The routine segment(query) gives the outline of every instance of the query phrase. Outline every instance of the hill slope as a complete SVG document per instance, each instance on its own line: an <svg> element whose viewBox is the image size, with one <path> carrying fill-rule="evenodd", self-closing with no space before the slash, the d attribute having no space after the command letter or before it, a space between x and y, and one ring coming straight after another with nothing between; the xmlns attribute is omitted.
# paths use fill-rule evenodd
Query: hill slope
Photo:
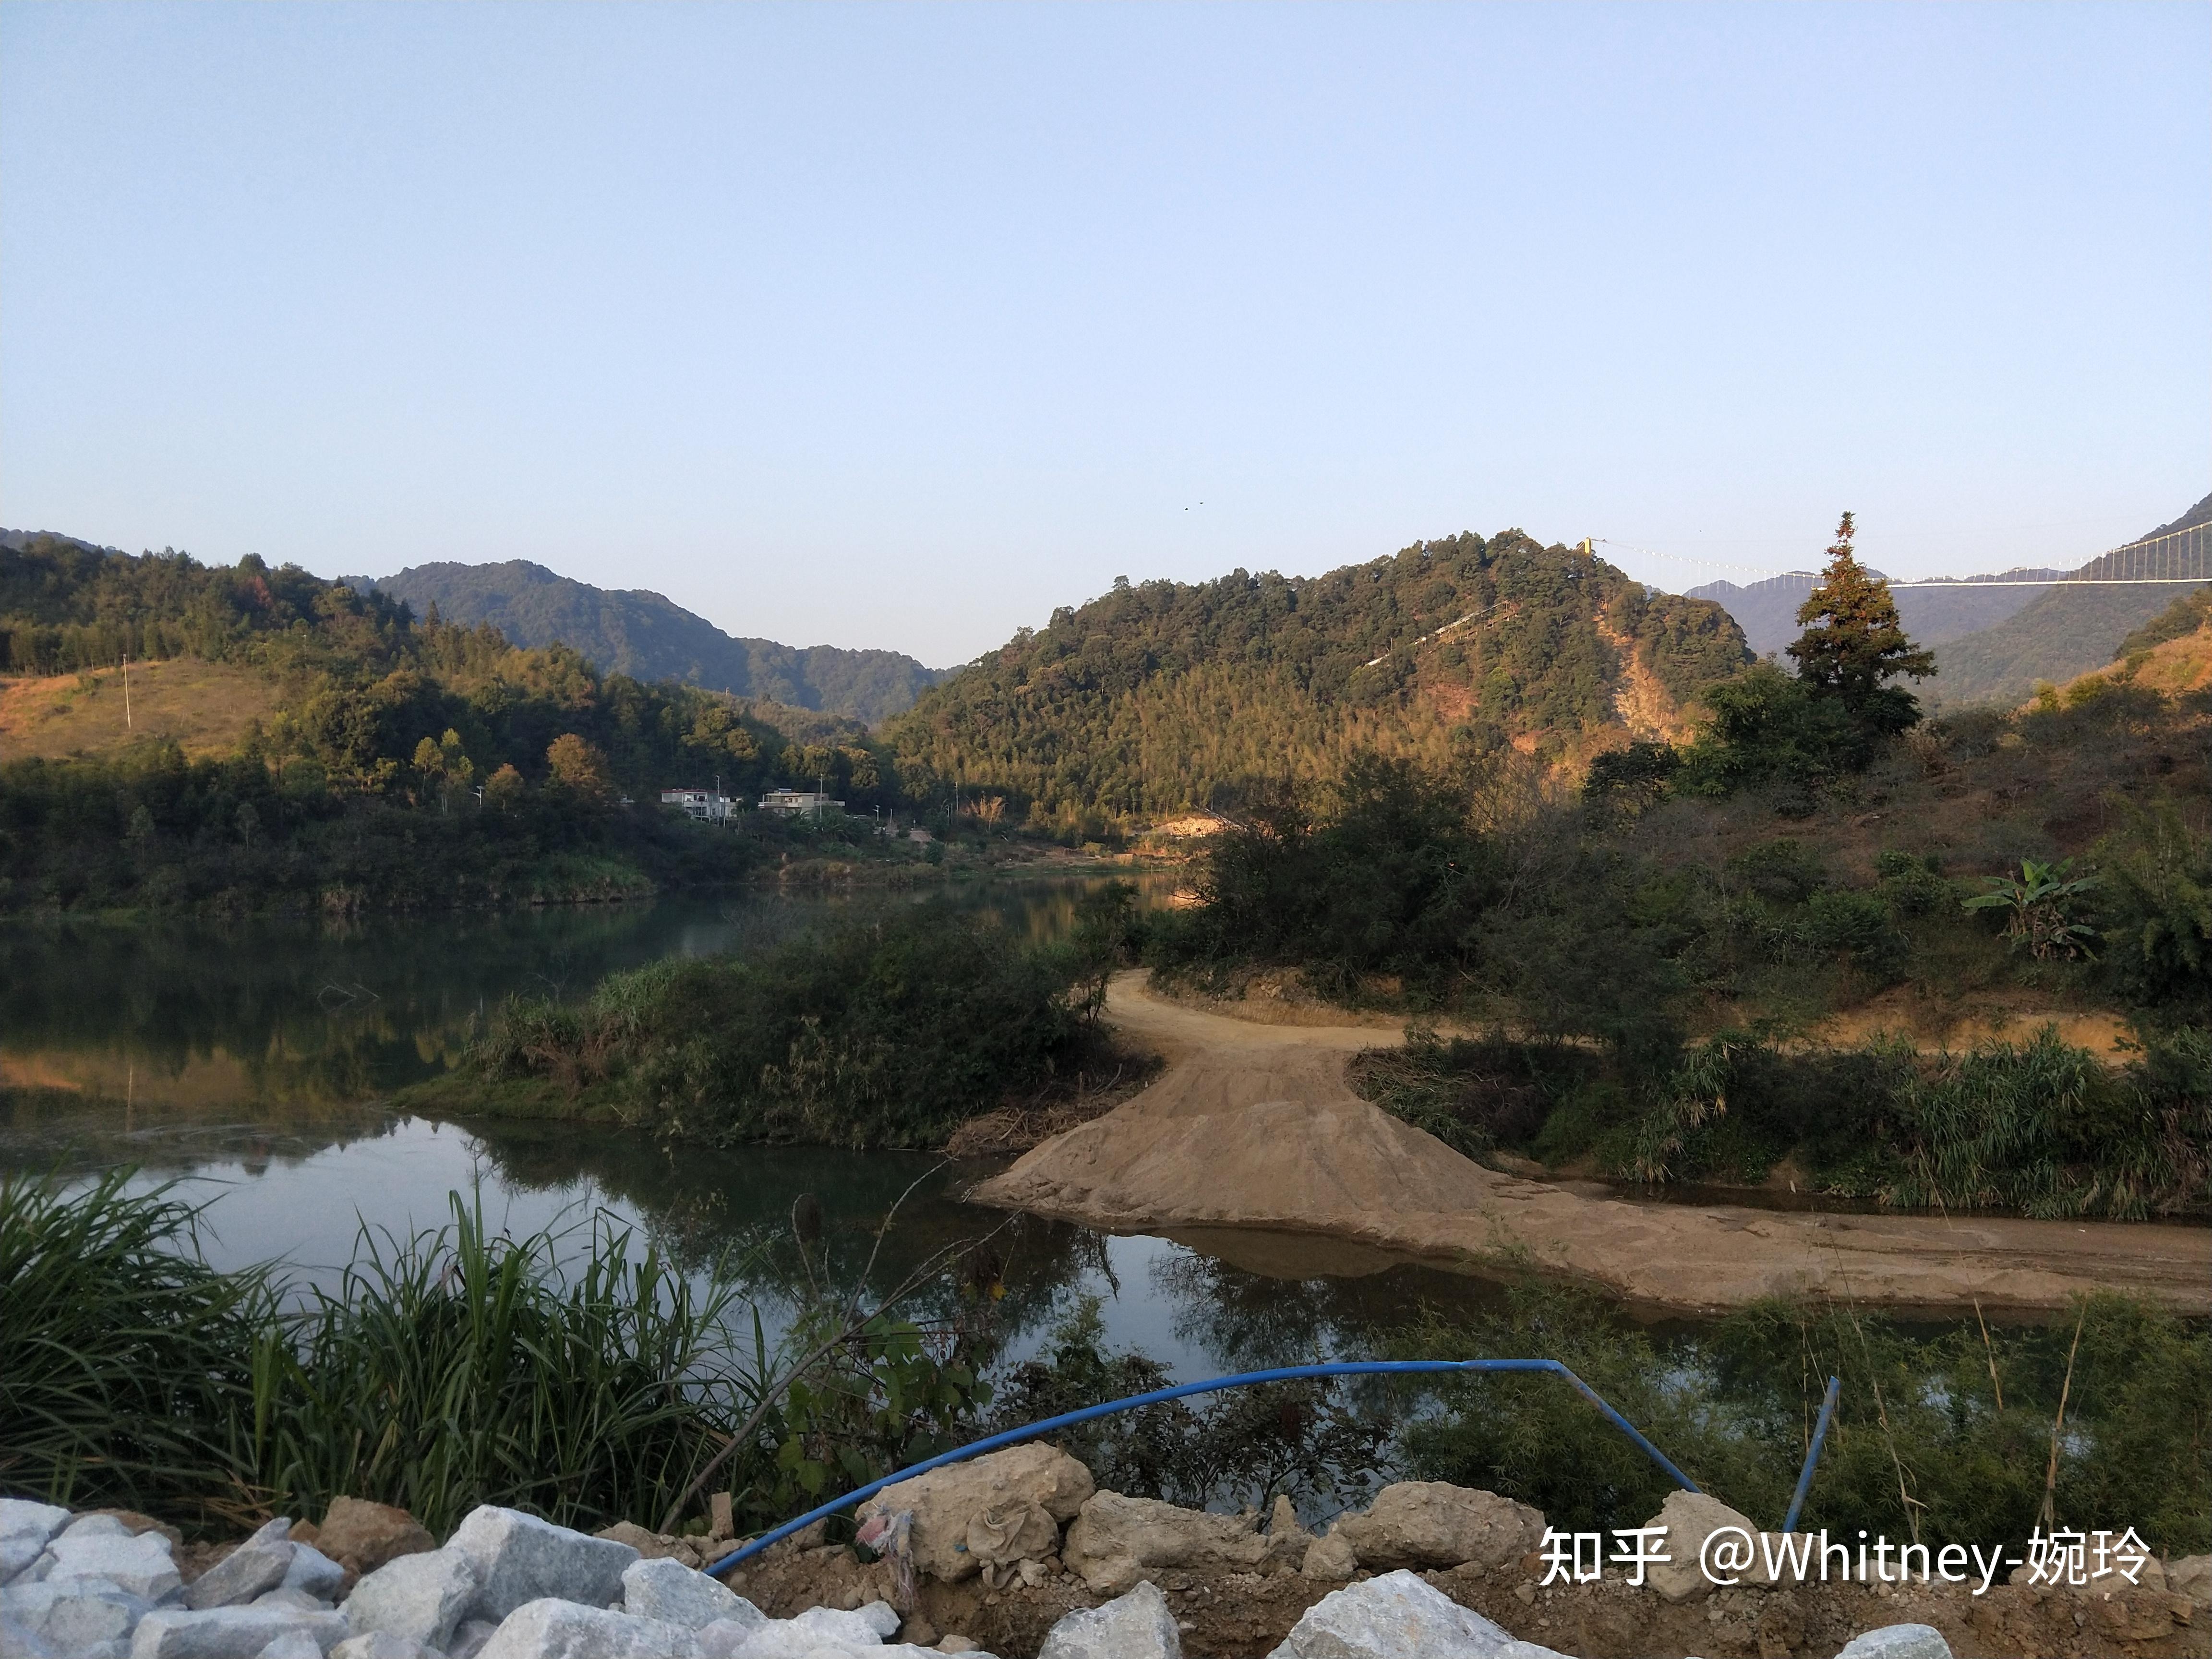
<svg viewBox="0 0 2212 1659"><path fill-rule="evenodd" d="M1992 585L2062 576L2057 569L2021 568L1990 576L1972 577L1936 587L1911 587L1893 593L1906 631L1918 644L1933 645L1993 627L2032 603L2048 588ZM1710 599L1724 606L1744 630L1749 647L1761 655L1781 652L1802 630L1796 616L1818 573L1801 572L1740 586L1724 580L1688 590L1686 597Z"/></svg>
<svg viewBox="0 0 2212 1659"><path fill-rule="evenodd" d="M357 588L373 585L424 616L434 603L444 621L468 625L489 623L511 641L526 647L566 644L606 672L647 681L673 679L757 699L845 715L872 724L907 708L943 674L900 653L820 646L799 649L763 639L734 638L698 616L647 590L602 590L524 560L492 564L428 563L381 578L347 578Z"/></svg>
<svg viewBox="0 0 2212 1659"><path fill-rule="evenodd" d="M1473 534L1412 545L1396 555L1310 579L1237 571L1211 583L1122 585L961 670L884 729L909 790L999 799L1006 816L1062 834L1094 834L1180 808L1230 806L1248 792L1282 780L1334 777L1355 748L1429 758L1504 744L1553 759L1571 758L1640 736L1679 736L1698 690L1748 659L1741 631L1718 605L1652 592L1604 562L1510 531L1486 540Z"/></svg>
<svg viewBox="0 0 2212 1659"><path fill-rule="evenodd" d="M2112 662L2127 635L2160 614L2184 591L2172 586L2072 586L2063 585L2043 591L2032 603L1994 627L1944 643L1937 649L1939 675L1923 684L1923 702L1947 706L1986 702L2017 702L2030 696L2037 681L2062 682ZM2144 539L2212 521L2212 495L2208 495L2176 520L2148 532ZM2100 559L2081 568L2081 575L2100 574L2106 562Z"/></svg>

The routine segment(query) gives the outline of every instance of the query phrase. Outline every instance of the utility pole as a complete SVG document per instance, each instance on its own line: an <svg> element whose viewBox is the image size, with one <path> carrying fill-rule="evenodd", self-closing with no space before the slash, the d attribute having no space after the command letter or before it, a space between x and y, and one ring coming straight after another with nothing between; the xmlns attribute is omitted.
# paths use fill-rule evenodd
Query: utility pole
<svg viewBox="0 0 2212 1659"><path fill-rule="evenodd" d="M125 651L122 655L122 666L126 702L126 730L136 729L132 715L128 668L128 654Z"/></svg>

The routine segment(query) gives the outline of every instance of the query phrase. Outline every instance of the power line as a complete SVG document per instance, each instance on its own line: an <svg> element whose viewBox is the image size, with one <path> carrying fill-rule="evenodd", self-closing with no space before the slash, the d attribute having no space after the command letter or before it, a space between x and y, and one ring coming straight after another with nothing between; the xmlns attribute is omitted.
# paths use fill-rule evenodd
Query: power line
<svg viewBox="0 0 2212 1659"><path fill-rule="evenodd" d="M1892 589L1947 589L2021 586L2045 587L2069 585L2185 585L2212 581L2212 562L2206 558L2205 538L2212 526L2197 525L2121 545L2087 561L2077 569L2045 577L1889 580ZM1765 580L1804 584L1808 590L1820 581L1818 573L1760 567L1662 550L1595 537L1592 541L1628 554L1753 575ZM2095 575L2083 574L2114 560L2116 574Z"/></svg>

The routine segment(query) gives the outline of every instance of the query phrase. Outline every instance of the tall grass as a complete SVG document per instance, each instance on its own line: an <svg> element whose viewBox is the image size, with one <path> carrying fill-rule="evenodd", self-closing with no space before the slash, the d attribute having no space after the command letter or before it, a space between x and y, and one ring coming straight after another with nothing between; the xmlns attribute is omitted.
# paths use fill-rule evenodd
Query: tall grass
<svg viewBox="0 0 2212 1659"><path fill-rule="evenodd" d="M489 1235L480 1208L454 1196L452 1223L401 1240L365 1232L336 1291L297 1297L264 1268L219 1273L198 1257L196 1210L161 1189L131 1193L131 1171L115 1170L75 1191L50 1178L0 1177L0 1486L80 1507L118 1504L218 1531L273 1512L316 1515L341 1493L398 1504L442 1534L479 1503L507 1504L587 1528L625 1518L651 1523L757 1401L765 1355L748 1369L728 1321L735 1294L719 1273L702 1292L604 1218L593 1223L573 1270L558 1265L566 1236L550 1229L514 1241ZM729 1479L740 1488L774 1455L772 1435L737 1460Z"/></svg>
<svg viewBox="0 0 2212 1659"><path fill-rule="evenodd" d="M254 1344L277 1316L272 1286L264 1273L217 1273L198 1257L198 1209L161 1189L130 1194L131 1170L112 1170L73 1194L54 1181L22 1175L0 1175L0 1486L77 1508L106 1504L206 1521L251 1501L235 1433L252 1397Z"/></svg>
<svg viewBox="0 0 2212 1659"><path fill-rule="evenodd" d="M546 1230L516 1241L488 1237L481 1208L453 1194L451 1224L403 1239L364 1233L335 1292L315 1291L308 1311L259 1334L254 1354L250 1462L273 1508L309 1513L334 1493L365 1495L402 1506L441 1534L480 1502L526 1509L564 1524L603 1525L619 1517L646 1521L725 1440L750 1398L746 1375L732 1370L732 1290L719 1276L700 1294L652 1248L634 1257L630 1233L598 1217L573 1276L556 1267L559 1235Z"/></svg>

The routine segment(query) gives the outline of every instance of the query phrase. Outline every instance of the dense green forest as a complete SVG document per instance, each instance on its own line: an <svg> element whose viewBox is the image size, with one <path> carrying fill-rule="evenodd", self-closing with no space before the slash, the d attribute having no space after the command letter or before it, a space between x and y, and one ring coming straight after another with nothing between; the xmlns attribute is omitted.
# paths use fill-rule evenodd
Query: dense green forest
<svg viewBox="0 0 2212 1659"><path fill-rule="evenodd" d="M568 648L516 649L495 629L416 622L404 605L249 556L233 568L206 567L182 554L121 556L54 537L0 549L0 671L20 675L80 673L118 661L189 655L250 669L275 687L276 714L233 755L188 759L178 743L155 738L104 758L0 762L0 908L160 904L430 905L619 895L667 881L732 878L768 849L675 820L657 804L662 787L720 781L732 793L825 781L858 812L898 798L884 756L848 726L833 724L798 742L755 706L684 685L604 676Z"/></svg>
<svg viewBox="0 0 2212 1659"><path fill-rule="evenodd" d="M1510 752L1462 756L1444 766L1362 755L1325 787L1285 787L1214 839L1194 908L1131 921L1127 945L1165 976L1222 995L1288 969L1324 997L1460 1019L1486 1034L1374 1052L1360 1072L1371 1097L1466 1153L1525 1156L1639 1180L1761 1181L1786 1164L1817 1190L1903 1206L2120 1215L2212 1211L2212 690L2169 696L2119 676L2090 678L2022 711L1985 710L1923 723L1910 693L1887 681L1929 674L1881 583L1855 563L1847 514L1823 583L1800 609L1795 677L1765 661L1706 690L1713 717L1684 748L1648 740L1596 757L1577 799L1547 794ZM2063 1036L2057 1020L2090 1011L2133 1029L2120 1063ZM2159 631L2181 629L2197 607L2178 603Z"/></svg>
<svg viewBox="0 0 2212 1659"><path fill-rule="evenodd" d="M392 576L345 579L409 604L418 617L435 611L449 623L493 624L512 642L526 647L566 645L605 672L645 681L672 679L748 698L849 717L866 726L902 711L944 675L898 652L820 646L798 648L761 638L735 638L656 592L641 590L607 590L568 578L526 560L481 565L437 562L410 567Z"/></svg>
<svg viewBox="0 0 2212 1659"><path fill-rule="evenodd" d="M1456 753L1516 746L1547 759L1577 759L1620 738L1679 732L1688 702L1747 659L1741 633L1718 605L1651 592L1601 560L1511 532L1419 543L1393 556L1308 579L1237 571L1211 583L1125 582L960 672L883 729L908 787L924 797L959 792L989 811L1053 834L1085 836L1129 830L1152 816L1187 807L1229 807L1283 781L1330 777L1362 749L1436 763Z"/></svg>

